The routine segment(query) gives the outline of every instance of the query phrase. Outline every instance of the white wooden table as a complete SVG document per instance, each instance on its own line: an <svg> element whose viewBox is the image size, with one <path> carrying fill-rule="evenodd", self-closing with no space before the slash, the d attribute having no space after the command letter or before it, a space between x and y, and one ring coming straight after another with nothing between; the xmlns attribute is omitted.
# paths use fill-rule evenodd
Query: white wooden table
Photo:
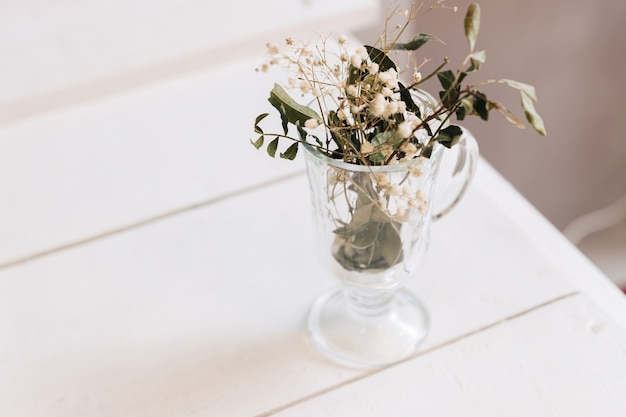
<svg viewBox="0 0 626 417"><path fill-rule="evenodd" d="M251 71L259 60L242 60L218 71L200 72L0 127L0 415L4 417L187 416L227 417L506 416L626 416L626 298L483 160L471 189L456 210L434 225L431 247L423 267L408 286L424 299L432 317L432 331L417 353L407 361L375 372L342 368L319 357L307 344L303 323L312 301L334 283L315 261L303 161L275 161L249 145L254 117L261 112L272 80ZM235 84L245 95L229 93Z"/></svg>

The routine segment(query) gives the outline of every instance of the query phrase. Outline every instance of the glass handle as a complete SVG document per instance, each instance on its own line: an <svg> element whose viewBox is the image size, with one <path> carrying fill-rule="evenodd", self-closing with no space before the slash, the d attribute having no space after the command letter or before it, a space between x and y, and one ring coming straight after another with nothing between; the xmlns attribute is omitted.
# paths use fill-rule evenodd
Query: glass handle
<svg viewBox="0 0 626 417"><path fill-rule="evenodd" d="M476 140L472 134L466 129L462 127L463 135L458 144L449 149L444 150L440 168L438 174L437 184L438 184L435 194L435 201L432 218L436 221L451 211L457 204L463 196L473 178L477 165L479 153L479 148Z"/></svg>

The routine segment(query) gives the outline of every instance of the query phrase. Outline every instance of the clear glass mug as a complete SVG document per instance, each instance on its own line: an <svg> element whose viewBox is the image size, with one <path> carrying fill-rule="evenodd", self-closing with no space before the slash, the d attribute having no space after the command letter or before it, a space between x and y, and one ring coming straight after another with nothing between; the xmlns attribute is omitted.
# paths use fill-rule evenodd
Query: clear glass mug
<svg viewBox="0 0 626 417"><path fill-rule="evenodd" d="M417 270L428 247L432 221L442 217L454 207L466 190L474 174L478 157L478 145L469 131L463 129L463 135L459 143L449 150L437 143L430 158L418 158L396 164L372 167L350 164L327 157L310 146L306 146L305 158L309 183L317 250L321 263L339 279L340 287L319 297L312 307L307 323L310 339L319 352L335 362L352 367L371 368L396 362L411 355L426 336L429 324L428 315L419 299L402 287ZM442 169L443 161L447 162L446 169Z"/></svg>

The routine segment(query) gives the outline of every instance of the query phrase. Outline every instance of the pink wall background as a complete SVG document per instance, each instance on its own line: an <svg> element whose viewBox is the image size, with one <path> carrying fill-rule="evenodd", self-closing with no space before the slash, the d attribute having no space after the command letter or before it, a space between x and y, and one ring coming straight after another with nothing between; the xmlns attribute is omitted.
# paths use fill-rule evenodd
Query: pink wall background
<svg viewBox="0 0 626 417"><path fill-rule="evenodd" d="M544 119L548 132L547 138L539 136L530 128L520 130L509 125L493 112L488 123L475 119L466 119L464 125L472 130L480 144L482 155L540 210L557 227L562 229L578 216L610 204L626 192L626 134L624 130L626 86L626 47L622 44L626 39L626 2L619 0L600 0L589 2L526 0L480 0L482 20L476 50L487 49L487 63L474 77L474 81L492 78L508 78L535 85L539 99L536 107ZM437 9L415 22L415 33L423 32L435 34L445 40L447 45L429 44L420 51L438 63L443 55L449 55L454 70L467 54L468 46L463 33L463 17L469 1L449 1L449 5L458 5L458 13ZM523 119L518 94L502 85L484 90L492 98L498 98ZM365 42L379 32L375 29L361 34Z"/></svg>

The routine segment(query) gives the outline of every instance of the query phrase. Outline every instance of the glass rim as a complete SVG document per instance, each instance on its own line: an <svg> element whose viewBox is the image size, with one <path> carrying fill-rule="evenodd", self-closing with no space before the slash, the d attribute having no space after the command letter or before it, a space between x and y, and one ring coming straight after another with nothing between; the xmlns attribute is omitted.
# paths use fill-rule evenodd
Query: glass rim
<svg viewBox="0 0 626 417"><path fill-rule="evenodd" d="M359 165L346 162L340 159L334 159L322 153L317 147L305 142L304 146L309 156L318 160L325 164L347 171L362 172L393 172L404 171L409 167L417 163L420 163L425 160L430 160L431 158L416 157L410 160L395 163L386 165ZM437 143L436 142L433 151L433 155L440 152L442 148L441 144Z"/></svg>

